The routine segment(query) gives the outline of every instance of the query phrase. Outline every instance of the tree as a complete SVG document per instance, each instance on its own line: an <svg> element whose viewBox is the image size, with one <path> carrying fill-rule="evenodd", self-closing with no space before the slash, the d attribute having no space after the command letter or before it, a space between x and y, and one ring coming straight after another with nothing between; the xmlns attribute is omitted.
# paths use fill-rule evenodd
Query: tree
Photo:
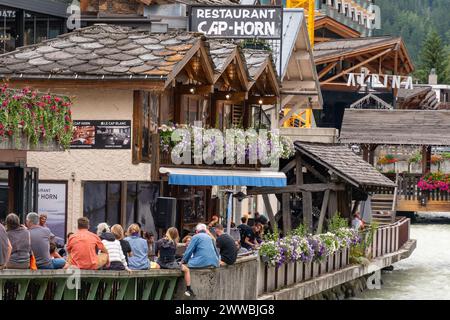
<svg viewBox="0 0 450 320"><path fill-rule="evenodd" d="M428 76L431 70L435 69L436 73L438 76L438 83L442 84L446 84L449 80L448 71L448 53L443 43L442 39L436 31L437 30L432 29L428 34L424 42L423 43L419 58L419 66L416 73L417 78L423 83L428 83Z"/></svg>

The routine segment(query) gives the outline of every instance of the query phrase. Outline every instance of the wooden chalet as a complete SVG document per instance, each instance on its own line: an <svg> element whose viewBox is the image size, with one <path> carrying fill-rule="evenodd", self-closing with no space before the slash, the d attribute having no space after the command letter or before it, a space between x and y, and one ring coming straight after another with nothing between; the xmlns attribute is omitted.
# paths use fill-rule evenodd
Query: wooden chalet
<svg viewBox="0 0 450 320"><path fill-rule="evenodd" d="M407 76L414 71L414 67L402 39L388 36L381 37L355 38L333 40L316 44L314 52L314 58L324 99L324 109L318 122L320 126L340 129L344 110L357 101L371 93L376 95L387 104L394 106L398 88L392 90L392 75L403 77L401 81L405 81ZM349 83L349 75L363 73L368 77L372 74L376 74L382 83L386 82L387 86L362 87L359 83Z"/></svg>
<svg viewBox="0 0 450 320"><path fill-rule="evenodd" d="M397 187L396 193L391 193L389 200L398 211L414 212L419 211L446 212L450 209L449 192L434 190L428 193L420 191L417 186L420 176L431 171L431 155L432 147L448 146L450 139L450 111L446 110L358 110L347 109L345 113L339 140L342 144L353 145L360 145L363 153L363 159L374 165L375 152L378 146L388 145L401 146L416 146L422 148L422 174L399 173L397 177ZM392 180L396 179L393 175Z"/></svg>
<svg viewBox="0 0 450 320"><path fill-rule="evenodd" d="M298 215L306 225L310 232L314 231L320 233L326 221L338 212L344 217L350 218L352 212L358 210L359 203L366 200L369 193L380 187L392 189L396 186L392 181L380 173L372 166L354 153L344 145L295 142L296 153L295 157L283 163L281 171L287 174L288 186L279 188L251 188L247 194L262 194L266 202L268 194L277 194L281 205L281 214L276 217L268 206L269 217L273 223L277 223L277 218L282 220L283 231L287 232L294 227L292 223ZM297 225L302 221L297 221Z"/></svg>

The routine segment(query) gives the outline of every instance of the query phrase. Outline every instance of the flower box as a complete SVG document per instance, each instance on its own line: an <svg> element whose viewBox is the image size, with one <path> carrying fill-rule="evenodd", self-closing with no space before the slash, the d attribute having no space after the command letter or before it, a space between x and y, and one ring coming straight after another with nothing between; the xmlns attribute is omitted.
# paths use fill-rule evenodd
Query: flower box
<svg viewBox="0 0 450 320"><path fill-rule="evenodd" d="M265 266L266 282L265 291L267 292L271 292L275 291L276 287L277 276L277 272L276 268L268 265Z"/></svg>
<svg viewBox="0 0 450 320"><path fill-rule="evenodd" d="M341 264L342 250L344 249L338 250L340 251L335 252L333 261L334 261L333 267L333 271L335 271L341 269L342 262Z"/></svg>
<svg viewBox="0 0 450 320"><path fill-rule="evenodd" d="M312 275L312 262L308 262L303 264L303 277L305 281L311 279Z"/></svg>
<svg viewBox="0 0 450 320"><path fill-rule="evenodd" d="M288 262L290 263L286 264L286 286L288 286L292 285L296 282L295 273L295 267L296 263L294 262Z"/></svg>
<svg viewBox="0 0 450 320"><path fill-rule="evenodd" d="M276 289L278 290L286 286L286 269L287 265L285 263L278 268L276 270Z"/></svg>
<svg viewBox="0 0 450 320"><path fill-rule="evenodd" d="M312 265L312 270L311 275L312 273L312 278L315 278L319 276L320 272L320 263L318 262L313 262Z"/></svg>
<svg viewBox="0 0 450 320"><path fill-rule="evenodd" d="M299 283L303 281L304 279L304 263L299 261L298 260L295 264L295 283Z"/></svg>

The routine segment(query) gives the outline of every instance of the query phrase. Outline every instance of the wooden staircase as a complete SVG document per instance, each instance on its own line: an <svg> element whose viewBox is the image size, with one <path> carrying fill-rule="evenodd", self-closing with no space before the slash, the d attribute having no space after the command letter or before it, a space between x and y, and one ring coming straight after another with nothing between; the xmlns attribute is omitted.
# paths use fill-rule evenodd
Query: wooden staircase
<svg viewBox="0 0 450 320"><path fill-rule="evenodd" d="M394 223L395 219L395 209L393 212L394 194L374 194L372 197L372 222L374 222L381 225Z"/></svg>
<svg viewBox="0 0 450 320"><path fill-rule="evenodd" d="M232 109L232 124L235 126L241 126L244 114L244 107L240 105L234 105Z"/></svg>

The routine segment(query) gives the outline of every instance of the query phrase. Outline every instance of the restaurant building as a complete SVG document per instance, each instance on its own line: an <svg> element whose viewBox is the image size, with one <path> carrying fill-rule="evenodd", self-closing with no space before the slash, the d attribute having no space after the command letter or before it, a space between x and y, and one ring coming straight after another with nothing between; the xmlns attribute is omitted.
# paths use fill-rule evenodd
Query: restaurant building
<svg viewBox="0 0 450 320"><path fill-rule="evenodd" d="M207 220L220 210L219 200L212 196L212 184L195 187L183 179L184 188L170 181L186 174L175 171L181 166L171 164L169 155L160 148L159 128L164 124L191 124L198 120L212 128L225 129L240 124L243 128L254 127L256 110L260 110L262 105L276 104L280 93L279 82L270 52L255 49L247 50L227 41L209 41L200 34L183 31L162 34L115 25L94 25L30 47L23 47L0 58L1 77L17 87L30 86L44 92L49 91L73 96L75 100L72 110L76 134L70 150L65 152L27 152L27 166L39 168L39 180L66 195L67 231L75 230L77 218L83 215L89 217L93 225L102 222L127 224L137 221L142 224L145 231L155 232L155 209L158 196L176 197L181 228L190 228L193 223ZM271 181L279 186L286 182L284 174L264 172L254 165L224 166L227 175L244 178L246 185L261 185L261 181ZM189 176L195 177L199 167L185 166ZM216 176L211 168L207 173L217 186Z"/></svg>

